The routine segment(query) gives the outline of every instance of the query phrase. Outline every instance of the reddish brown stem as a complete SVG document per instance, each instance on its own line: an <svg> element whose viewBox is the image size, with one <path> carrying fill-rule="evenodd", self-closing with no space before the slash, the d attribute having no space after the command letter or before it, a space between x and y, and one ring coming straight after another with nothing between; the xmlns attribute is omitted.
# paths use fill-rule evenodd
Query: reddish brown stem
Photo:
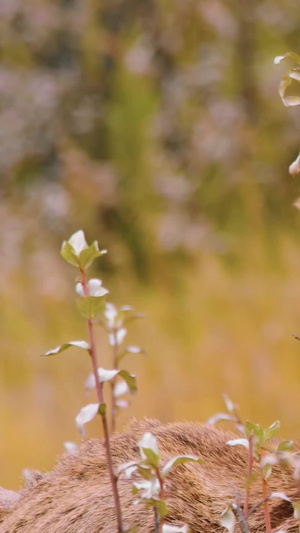
<svg viewBox="0 0 300 533"><path fill-rule="evenodd" d="M117 487L117 479L114 473L111 451L107 418L105 413L101 413L102 424L103 428L104 440L107 462L108 468L112 489L116 513L117 525L118 533L123 533L121 508L119 495ZM98 370L98 366L92 319L91 318L87 320L88 331L90 344L90 349L89 351L91 358L93 368L93 372L95 379L96 389L99 405L104 404L103 387L99 379ZM83 289L85 296L88 296L88 292L87 275L85 270L81 270L81 278Z"/></svg>
<svg viewBox="0 0 300 533"><path fill-rule="evenodd" d="M262 474L262 486L263 490L264 506L265 523L266 527L266 533L272 533L271 528L271 524L269 507L268 500L268 487L267 482L264 478L263 475L263 471Z"/></svg>
<svg viewBox="0 0 300 533"><path fill-rule="evenodd" d="M116 408L114 392L115 387L116 383L116 379L111 380L111 432L112 434L115 430L116 420ZM117 331L115 327L112 332L113 337L114 341L113 350L113 368L117 370L118 368L118 352L117 335Z"/></svg>
<svg viewBox="0 0 300 533"><path fill-rule="evenodd" d="M157 478L159 482L160 488L160 499L163 500L165 499L165 495L164 488L163 480L161 477L160 472L158 467L155 471L156 473ZM164 520L164 516L163 516L159 518L159 533L162 533L163 531Z"/></svg>
<svg viewBox="0 0 300 533"><path fill-rule="evenodd" d="M253 464L253 440L254 438L253 431L251 431L249 439L249 453L248 457L247 478L247 483L246 490L244 507L243 514L244 517L247 518L249 510L249 501L250 491L251 479Z"/></svg>

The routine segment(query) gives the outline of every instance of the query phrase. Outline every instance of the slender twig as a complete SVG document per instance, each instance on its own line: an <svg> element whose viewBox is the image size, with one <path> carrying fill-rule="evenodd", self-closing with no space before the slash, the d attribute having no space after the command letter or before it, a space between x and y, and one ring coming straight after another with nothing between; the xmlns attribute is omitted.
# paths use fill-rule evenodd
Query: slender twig
<svg viewBox="0 0 300 533"><path fill-rule="evenodd" d="M271 533L271 524L269 507L268 502L269 498L268 497L268 486L267 482L264 478L263 476L263 472L261 470L262 479L262 483L264 502L264 513L265 517L266 533Z"/></svg>
<svg viewBox="0 0 300 533"><path fill-rule="evenodd" d="M155 525L155 533L160 533L160 522L159 515L157 510L157 506L154 506Z"/></svg>
<svg viewBox="0 0 300 533"><path fill-rule="evenodd" d="M252 430L249 437L248 463L247 472L247 479L246 490L244 508L243 513L243 515L246 519L248 516L250 491L251 479L253 464L253 458L254 460L253 451L253 443L254 437L253 430Z"/></svg>
<svg viewBox="0 0 300 533"><path fill-rule="evenodd" d="M111 432L112 434L115 430L116 422L116 403L114 393L114 391L116 383L116 378L114 378L111 382ZM113 368L117 370L118 368L118 342L117 329L113 328L112 332L113 340L114 343L112 347L113 357Z"/></svg>
<svg viewBox="0 0 300 533"><path fill-rule="evenodd" d="M239 519L239 523L242 533L249 533L249 531L247 523L245 517L241 508L238 504L235 508L236 513Z"/></svg>
<svg viewBox="0 0 300 533"><path fill-rule="evenodd" d="M112 489L115 506L118 533L122 533L123 532L120 500L117 487L117 478L114 473L111 451L107 418L106 413L102 411L101 416L104 436L104 440L107 462L108 468ZM87 323L90 345L90 349L89 351L91 358L95 380L97 394L99 405L104 404L103 386L99 379L98 370L98 366L92 318L87 319ZM82 269L81 272L81 280L85 296L88 296L88 287L86 270Z"/></svg>
<svg viewBox="0 0 300 533"><path fill-rule="evenodd" d="M163 500L165 499L164 485L163 480L160 474L159 468L156 468L155 471L160 487L160 499ZM164 520L164 516L160 516L159 519L159 533L162 533L163 531Z"/></svg>
<svg viewBox="0 0 300 533"><path fill-rule="evenodd" d="M263 504L266 503L264 502L270 499L270 495L267 496L267 497L263 499L253 506L252 506L250 510L249 509L248 517L254 512Z"/></svg>

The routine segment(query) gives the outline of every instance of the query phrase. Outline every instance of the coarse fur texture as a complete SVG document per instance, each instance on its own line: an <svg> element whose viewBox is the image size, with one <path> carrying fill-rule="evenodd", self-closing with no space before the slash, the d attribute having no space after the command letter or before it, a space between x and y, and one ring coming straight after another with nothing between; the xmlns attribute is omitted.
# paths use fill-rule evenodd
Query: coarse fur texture
<svg viewBox="0 0 300 533"><path fill-rule="evenodd" d="M166 497L170 513L166 520L168 524L179 525L187 522L193 533L220 533L225 531L220 524L220 516L228 504L238 502L242 505L244 500L247 465L247 451L241 446L231 447L227 443L234 435L216 428L195 423L175 423L165 425L155 420L133 421L124 434L117 434L110 438L115 469L122 463L140 458L137 442L146 431L150 431L157 437L163 462L179 454L190 454L203 458L203 465L190 463L176 467L166 480ZM114 507L102 440L91 439L83 442L76 453L65 453L52 471L42 476L37 475L34 482L21 491L20 499L4 506L0 496L0 533L112 533L117 531ZM138 533L154 533L154 517L152 509L145 509L142 504L133 505L134 497L131 490L131 481L121 474L118 483L125 529L136 524ZM297 533L299 526L294 518L292 504L280 499L270 499L272 532ZM270 491L281 491L294 500L300 500L299 488L285 471L275 467L269 479ZM249 518L249 533L265 533L265 524L263 506L259 505ZM250 507L263 500L260 478L258 472L251 487ZM241 530L236 526L236 533Z"/></svg>

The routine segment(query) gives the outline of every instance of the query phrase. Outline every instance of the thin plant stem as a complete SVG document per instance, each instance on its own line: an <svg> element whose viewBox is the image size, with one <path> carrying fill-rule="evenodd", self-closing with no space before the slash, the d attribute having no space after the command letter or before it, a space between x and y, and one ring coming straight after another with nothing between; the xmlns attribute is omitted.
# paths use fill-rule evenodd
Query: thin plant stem
<svg viewBox="0 0 300 533"><path fill-rule="evenodd" d="M266 533L271 533L271 524L269 507L268 502L269 498L268 497L268 486L267 482L264 478L262 472L262 483L264 502L264 513L265 517Z"/></svg>
<svg viewBox="0 0 300 533"><path fill-rule="evenodd" d="M253 464L253 443L254 437L253 430L252 430L249 437L249 453L248 458L247 475L246 490L244 508L243 512L243 516L246 518L248 517L249 505L250 487L251 483L251 479Z"/></svg>
<svg viewBox="0 0 300 533"><path fill-rule="evenodd" d="M239 523L240 529L242 533L249 533L249 531L247 523L245 519L245 517L241 508L238 504L235 510L237 515L239 519Z"/></svg>
<svg viewBox="0 0 300 533"><path fill-rule="evenodd" d="M164 488L163 480L160 474L159 468L156 468L155 471L157 478L159 482L160 488L160 499L163 500L165 499L165 495ZM164 516L160 516L162 517L159 517L159 533L162 533L163 531L164 520Z"/></svg>
<svg viewBox="0 0 300 533"><path fill-rule="evenodd" d="M266 498L260 501L256 504L249 510L248 517L254 512L263 504L264 504L265 501L269 500L270 496L268 495Z"/></svg>
<svg viewBox="0 0 300 533"><path fill-rule="evenodd" d="M111 382L111 433L114 433L116 424L116 404L115 400L114 391L116 383L116 378L114 378ZM116 371L118 368L118 346L117 329L113 327L112 334L114 343L112 347L113 357L113 367Z"/></svg>
<svg viewBox="0 0 300 533"><path fill-rule="evenodd" d="M117 487L117 478L114 473L111 451L107 418L107 417L104 411L101 415L104 437L104 442L106 454L108 468L112 489L116 513L117 525L118 533L123 533L122 518L121 508L119 495ZM95 379L96 389L99 405L104 404L103 387L99 379L98 370L98 365L95 342L94 336L93 323L92 319L90 317L87 321L88 332L90 344L90 348L89 352L91 357L93 372ZM83 289L85 296L88 296L88 287L86 270L81 270L81 278Z"/></svg>
<svg viewBox="0 0 300 533"><path fill-rule="evenodd" d="M158 507L154 506L154 511L155 527L155 533L160 533L160 522L159 515L157 509L157 508Z"/></svg>

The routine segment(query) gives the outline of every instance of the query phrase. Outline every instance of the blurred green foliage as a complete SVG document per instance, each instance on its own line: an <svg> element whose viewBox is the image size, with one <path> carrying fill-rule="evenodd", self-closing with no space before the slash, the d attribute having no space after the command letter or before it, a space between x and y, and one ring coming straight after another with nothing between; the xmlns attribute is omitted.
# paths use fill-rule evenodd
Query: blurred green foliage
<svg viewBox="0 0 300 533"><path fill-rule="evenodd" d="M0 172L1 340L0 409L3 438L0 443L0 484L16 485L22 467L49 467L63 440L77 437L73 419L83 401L79 393L90 363L76 353L66 355L61 362L40 360L37 355L63 342L86 336L84 326L76 315L70 270L59 258L60 243L74 231L83 227L89 241L95 239L110 252L101 262L101 274L117 304L130 304L150 317L133 331L134 339L151 354L148 360L131 363L139 375L140 401L134 401L130 415L156 415L165 420L176 417L204 419L220 408L224 390L241 405L245 415L264 424L280 417L284 429L300 435L298 382L300 345L289 336L300 331L300 263L299 214L293 206L299 185L288 176L288 166L298 152L300 135L298 111L282 107L277 88L286 67L273 65L273 57L292 49L299 53L300 12L297 0L143 0L5 0L0 5L1 56L0 79ZM99 331L100 351L107 357L108 346Z"/></svg>

